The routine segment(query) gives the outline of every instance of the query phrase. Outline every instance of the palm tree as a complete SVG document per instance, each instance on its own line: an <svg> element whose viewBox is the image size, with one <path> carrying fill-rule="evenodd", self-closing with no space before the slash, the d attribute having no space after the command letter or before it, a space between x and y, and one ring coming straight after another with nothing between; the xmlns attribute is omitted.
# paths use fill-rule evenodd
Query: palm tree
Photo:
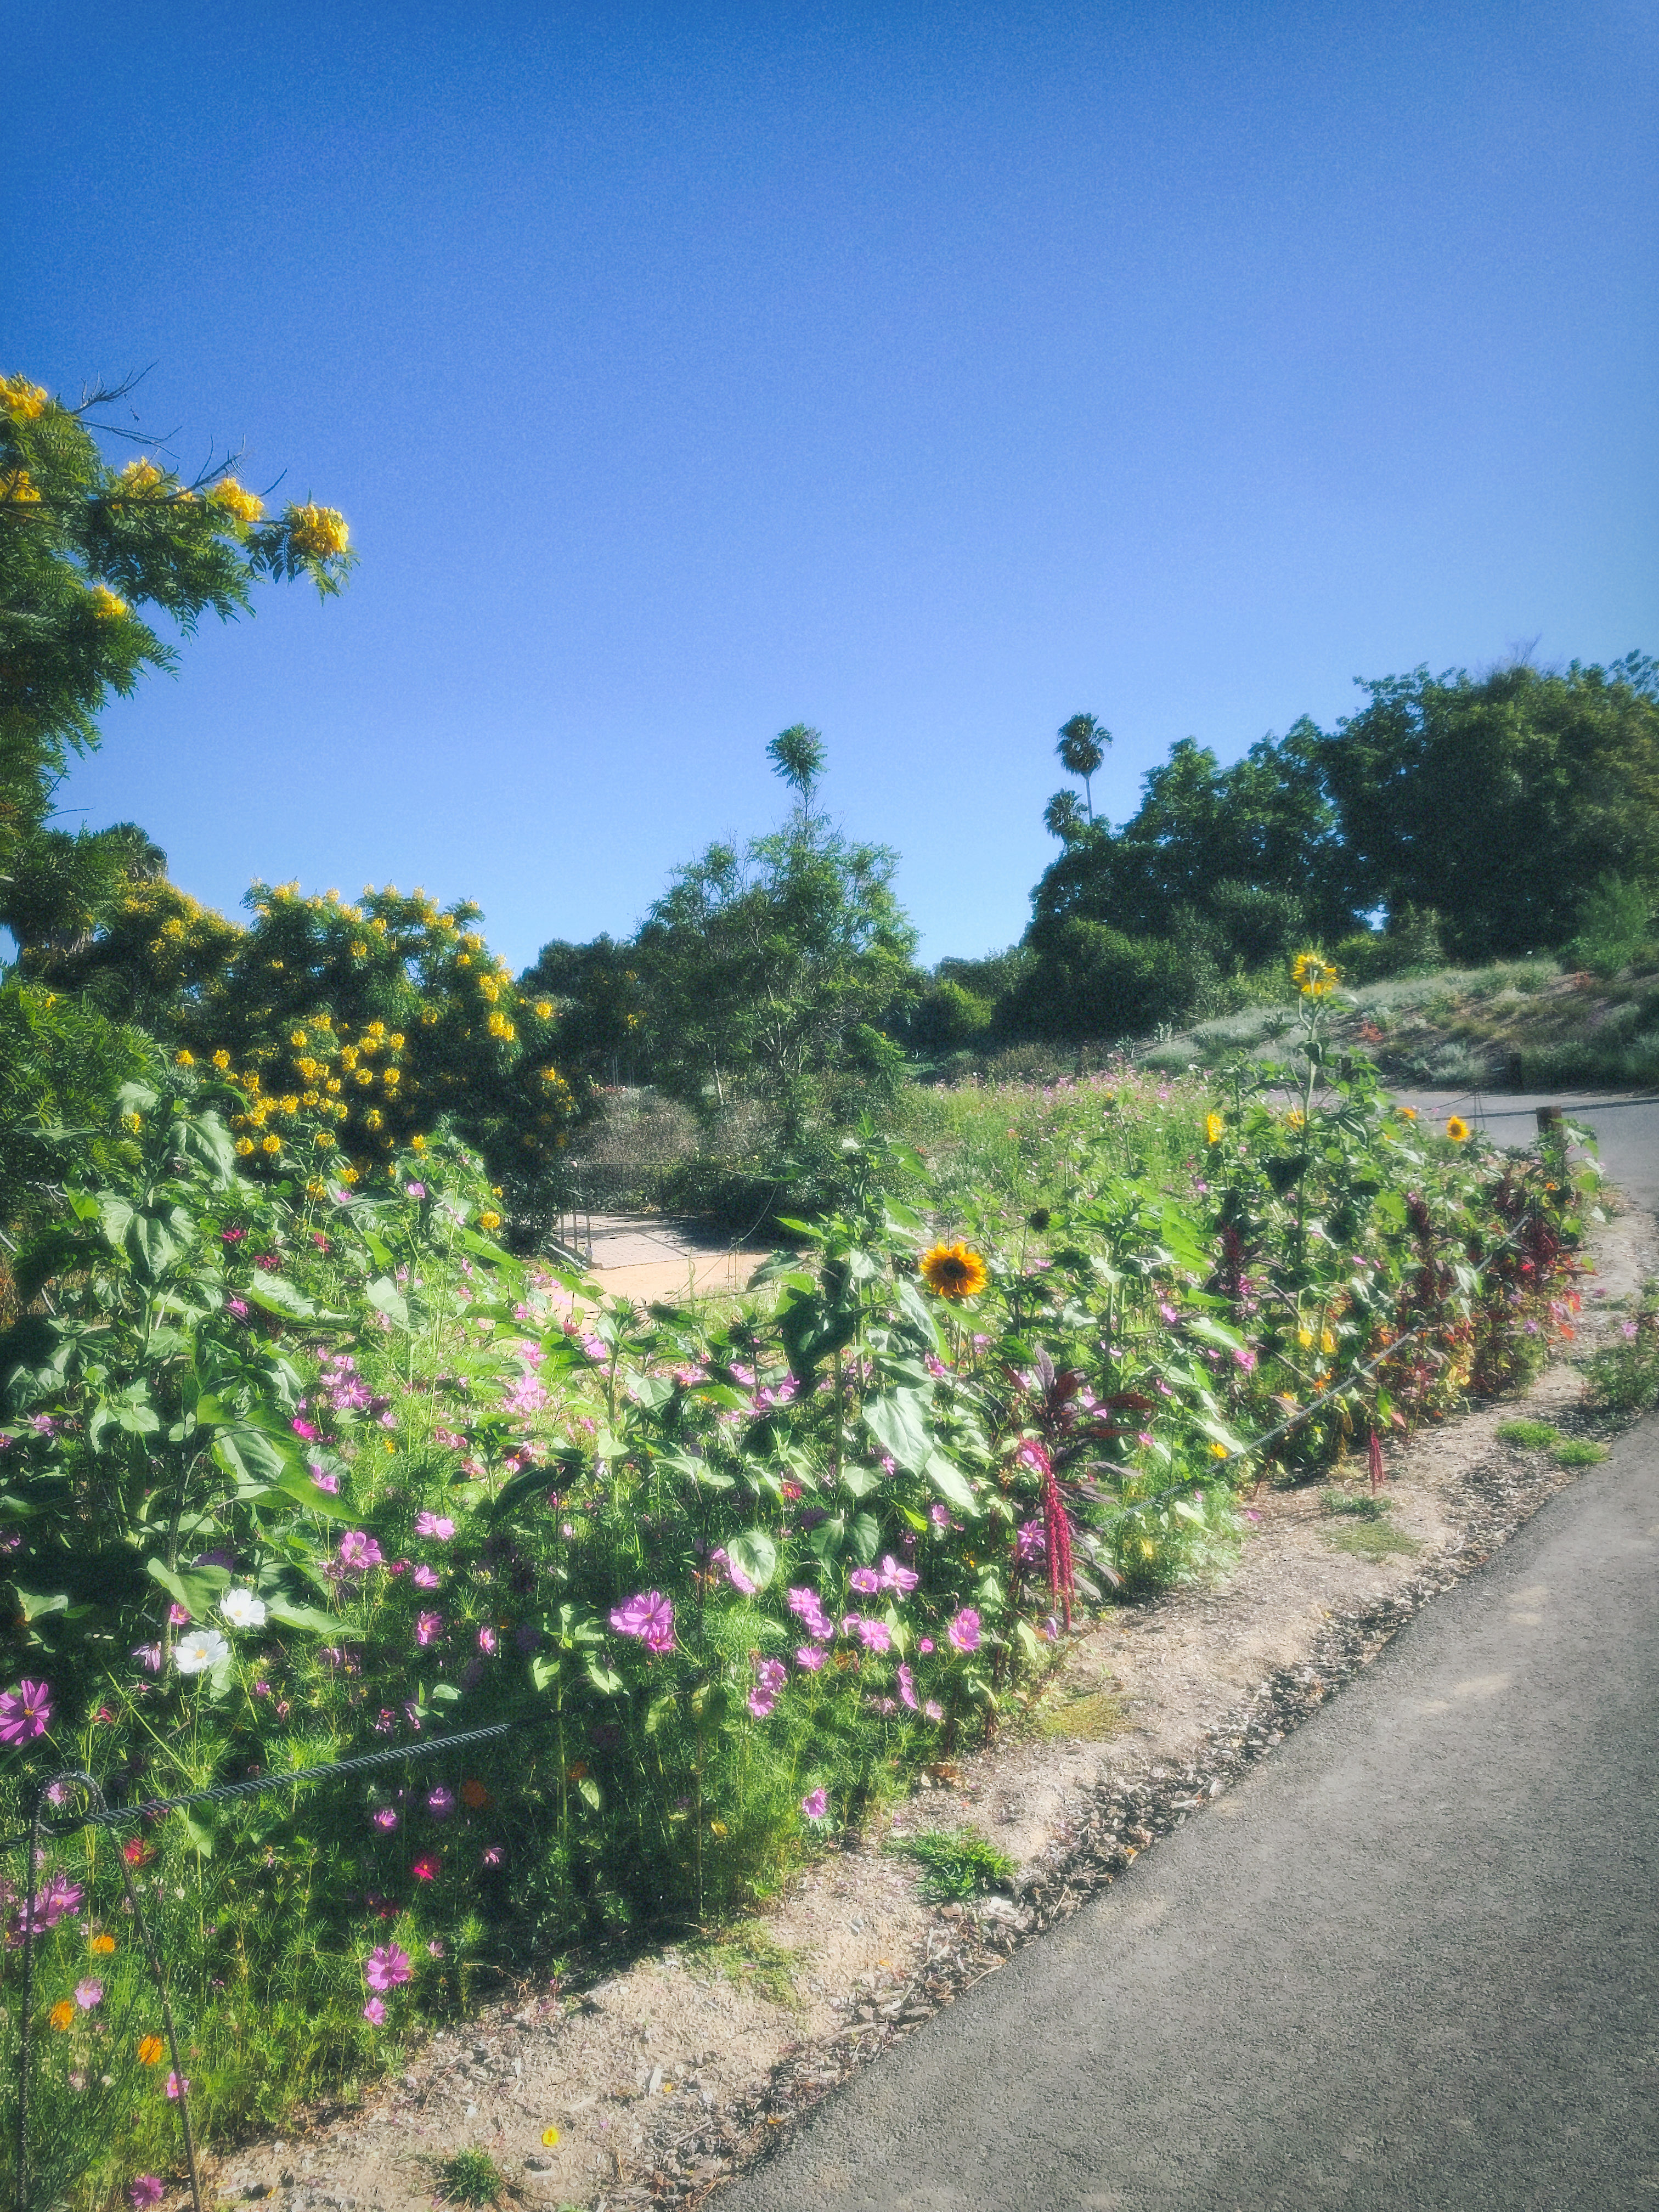
<svg viewBox="0 0 1659 2212"><path fill-rule="evenodd" d="M1080 713L1071 717L1060 729L1056 751L1067 772L1079 777L1085 783L1085 801L1090 823L1093 822L1091 778L1103 763L1105 750L1112 742L1111 733L1092 714Z"/></svg>

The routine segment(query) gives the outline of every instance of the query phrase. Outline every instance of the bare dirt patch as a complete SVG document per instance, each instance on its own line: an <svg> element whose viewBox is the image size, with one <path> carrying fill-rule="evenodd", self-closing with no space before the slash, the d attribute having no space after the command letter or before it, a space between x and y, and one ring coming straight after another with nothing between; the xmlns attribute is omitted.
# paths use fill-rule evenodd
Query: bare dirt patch
<svg viewBox="0 0 1659 2212"><path fill-rule="evenodd" d="M1110 1613L1066 1645L1050 1678L997 1743L933 1770L882 1827L810 1867L753 1923L696 1946L663 1949L585 1989L532 1980L463 2028L442 2033L358 2112L221 2160L215 2176L222 2202L270 2199L274 2212L428 2212L438 2160L468 2144L489 2152L522 2200L550 2207L691 2203L764 2149L803 2109L1121 1871L1136 1853L1201 1809L1371 1657L1423 1602L1473 1570L1577 1472L1497 1437L1518 1405L1511 1399L1419 1434L1389 1454L1383 1519L1335 1514L1319 1487L1257 1493L1247 1542L1225 1578ZM924 1901L919 1869L884 1849L895 1835L968 1824L1018 1863L1013 1893L937 1906ZM1630 1212L1598 1229L1577 1352L1595 1347L1609 1313L1659 1270L1659 1234L1647 1216ZM1525 1411L1571 1431L1581 1425L1582 1376L1561 1358L1524 1398ZM1369 1558L1334 1540L1345 1528L1387 1526L1416 1548ZM1326 1487L1364 1499L1363 1462Z"/></svg>

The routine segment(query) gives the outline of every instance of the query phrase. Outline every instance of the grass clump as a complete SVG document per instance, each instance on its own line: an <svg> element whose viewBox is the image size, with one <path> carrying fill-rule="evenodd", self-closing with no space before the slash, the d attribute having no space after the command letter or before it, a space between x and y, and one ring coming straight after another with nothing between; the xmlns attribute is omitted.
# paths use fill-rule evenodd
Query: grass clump
<svg viewBox="0 0 1659 2212"><path fill-rule="evenodd" d="M1534 1419L1522 1419L1501 1424L1496 1433L1501 1442L1523 1449L1547 1450L1559 1466L1571 1468L1597 1464L1607 1455L1606 1447L1589 1439L1568 1437L1552 1424Z"/></svg>
<svg viewBox="0 0 1659 2212"><path fill-rule="evenodd" d="M1016 1871L1014 1861L971 1829L932 1830L894 1840L889 1849L919 1863L924 1869L923 1893L932 1902L963 1901L1009 1883Z"/></svg>
<svg viewBox="0 0 1659 2212"><path fill-rule="evenodd" d="M1532 1419L1520 1419L1500 1424L1496 1432L1499 1440L1504 1443L1527 1449L1552 1449L1565 1441L1560 1432L1553 1424Z"/></svg>
<svg viewBox="0 0 1659 2212"><path fill-rule="evenodd" d="M1385 1520L1352 1520L1345 1516L1340 1525L1322 1531L1328 1547L1370 1560L1381 1560L1394 1555L1414 1555L1423 1551L1423 1544Z"/></svg>
<svg viewBox="0 0 1659 2212"><path fill-rule="evenodd" d="M1321 1510L1325 1515L1345 1516L1372 1522L1382 1520L1390 1510L1387 1500L1374 1495L1348 1492L1334 1486L1322 1491L1320 1498Z"/></svg>
<svg viewBox="0 0 1659 2212"><path fill-rule="evenodd" d="M777 1943L759 1929L723 1932L682 1948L688 1970L710 1979L723 1979L777 2006L793 2010L800 2008L800 1997L795 1978L799 1961L799 1953Z"/></svg>
<svg viewBox="0 0 1659 2212"><path fill-rule="evenodd" d="M1040 1710L1036 1725L1042 1735L1089 1742L1101 1742L1119 1732L1127 1724L1129 1716L1122 1697L1104 1686L1079 1691Z"/></svg>
<svg viewBox="0 0 1659 2212"><path fill-rule="evenodd" d="M438 2166L439 2201L456 2205L478 2207L495 2203L507 2185L507 2177L486 2151L469 2147L452 2154Z"/></svg>

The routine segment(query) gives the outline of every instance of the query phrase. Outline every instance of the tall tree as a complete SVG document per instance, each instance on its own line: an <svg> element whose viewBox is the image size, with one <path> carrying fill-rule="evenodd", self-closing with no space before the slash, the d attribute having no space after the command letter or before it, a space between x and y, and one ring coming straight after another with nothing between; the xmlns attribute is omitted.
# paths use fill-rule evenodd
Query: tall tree
<svg viewBox="0 0 1659 2212"><path fill-rule="evenodd" d="M1559 947L1572 936L1587 895L1607 875L1641 886L1659 904L1659 663L1635 653L1607 668L1572 664L1563 672L1511 663L1476 678L1460 670L1431 678L1426 670L1363 684L1369 703L1322 745L1322 769L1340 812L1340 830L1359 902L1401 912L1407 904L1438 909L1448 949L1462 958L1480 959Z"/></svg>
<svg viewBox="0 0 1659 2212"><path fill-rule="evenodd" d="M1110 732L1091 713L1079 713L1072 716L1059 730L1056 751L1067 772L1079 778L1084 783L1085 808L1089 820L1092 823L1091 778L1103 764L1106 748L1113 743Z"/></svg>
<svg viewBox="0 0 1659 2212"><path fill-rule="evenodd" d="M768 747L776 769L799 796L786 823L742 849L718 843L682 870L648 915L635 942L648 1003L654 1064L665 1085L694 1102L750 1091L789 1111L823 1079L869 1068L882 1054L876 1025L913 992L915 932L891 891L897 856L887 848L849 842L811 803L825 759L820 738L797 726Z"/></svg>

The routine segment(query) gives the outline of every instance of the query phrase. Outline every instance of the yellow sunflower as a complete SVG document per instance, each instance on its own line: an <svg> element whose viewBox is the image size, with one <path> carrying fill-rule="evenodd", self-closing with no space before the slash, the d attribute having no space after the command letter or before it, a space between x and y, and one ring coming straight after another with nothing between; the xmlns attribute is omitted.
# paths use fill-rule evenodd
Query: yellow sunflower
<svg viewBox="0 0 1659 2212"><path fill-rule="evenodd" d="M1303 995L1316 998L1329 994L1340 980L1340 970L1314 951L1308 951L1297 955L1292 965L1291 978Z"/></svg>
<svg viewBox="0 0 1659 2212"><path fill-rule="evenodd" d="M1205 1127L1206 1142L1212 1146L1219 1143L1224 1133L1224 1125L1222 1115L1212 1111L1206 1115Z"/></svg>
<svg viewBox="0 0 1659 2212"><path fill-rule="evenodd" d="M1453 1115L1448 1118L1445 1133L1447 1139L1455 1143L1461 1143L1467 1140L1470 1133L1469 1126L1459 1116Z"/></svg>
<svg viewBox="0 0 1659 2212"><path fill-rule="evenodd" d="M961 1242L948 1245L936 1245L925 1253L919 1264L923 1282L934 1294L953 1301L970 1297L983 1290L989 1278L983 1258Z"/></svg>

